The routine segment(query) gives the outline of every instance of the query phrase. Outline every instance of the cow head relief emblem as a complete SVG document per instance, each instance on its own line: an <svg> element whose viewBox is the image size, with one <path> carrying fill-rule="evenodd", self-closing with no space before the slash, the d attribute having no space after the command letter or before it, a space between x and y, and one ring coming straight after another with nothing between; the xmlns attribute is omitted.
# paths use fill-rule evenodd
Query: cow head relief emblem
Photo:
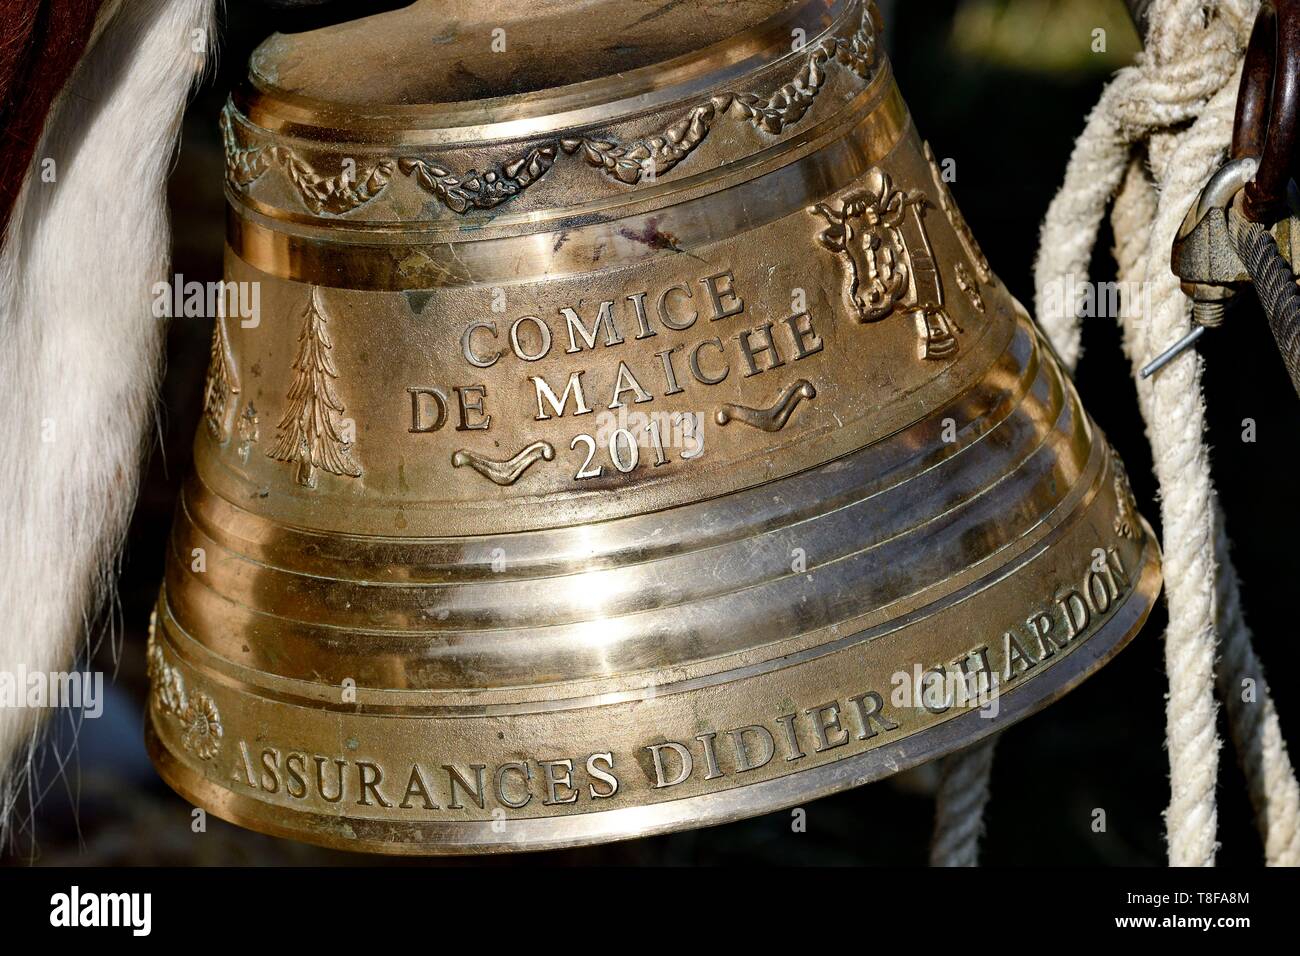
<svg viewBox="0 0 1300 956"><path fill-rule="evenodd" d="M823 201L807 210L828 223L816 238L823 247L840 256L847 270L846 295L861 323L877 322L901 308L913 316L917 326L922 357L937 359L956 354L958 344L955 333L962 331L946 313L941 282L922 214L929 202L921 190L906 191L895 187L888 174L876 167L867 174L862 187L844 196L836 207Z"/></svg>

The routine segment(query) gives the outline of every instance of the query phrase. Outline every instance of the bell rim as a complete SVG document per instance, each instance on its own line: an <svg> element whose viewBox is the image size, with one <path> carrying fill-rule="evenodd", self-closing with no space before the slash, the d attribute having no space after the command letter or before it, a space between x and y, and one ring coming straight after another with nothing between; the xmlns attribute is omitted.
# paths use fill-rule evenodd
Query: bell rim
<svg viewBox="0 0 1300 956"><path fill-rule="evenodd" d="M155 713L147 709L143 738L150 760L165 783L183 799L231 824L263 834L332 849L389 856L446 857L548 851L598 845L722 825L773 813L852 789L960 751L1035 714L1060 699L1109 662L1141 632L1163 587L1160 550L1149 524L1138 515L1144 534L1141 568L1132 587L1099 630L1050 667L997 696L998 712L992 719L973 708L903 738L836 761L740 787L663 802L573 815L510 822L543 833L539 838L505 839L493 831L494 820L391 823L287 809L239 794L187 766L162 743L154 727ZM374 831L376 836L342 836L340 825ZM445 839L452 833L470 837L458 843ZM406 837L395 841L384 834Z"/></svg>

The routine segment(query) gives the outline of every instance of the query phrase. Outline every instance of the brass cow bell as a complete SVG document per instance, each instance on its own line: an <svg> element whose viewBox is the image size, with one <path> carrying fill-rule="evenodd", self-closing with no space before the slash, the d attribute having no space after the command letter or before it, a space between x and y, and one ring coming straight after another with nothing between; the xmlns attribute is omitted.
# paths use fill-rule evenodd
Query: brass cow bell
<svg viewBox="0 0 1300 956"><path fill-rule="evenodd" d="M993 274L909 116L881 47L879 13L861 0L756 0L707 6L626 0L536 0L528 5L442 0L263 44L225 111L228 282L257 290L260 310L217 320L194 472L180 501L150 645L149 750L170 786L221 817L261 831L348 849L421 855L563 847L725 822L856 786L968 745L1051 702L1108 660L1141 626L1160 588L1158 547L1135 507L1123 470L1026 313Z"/></svg>

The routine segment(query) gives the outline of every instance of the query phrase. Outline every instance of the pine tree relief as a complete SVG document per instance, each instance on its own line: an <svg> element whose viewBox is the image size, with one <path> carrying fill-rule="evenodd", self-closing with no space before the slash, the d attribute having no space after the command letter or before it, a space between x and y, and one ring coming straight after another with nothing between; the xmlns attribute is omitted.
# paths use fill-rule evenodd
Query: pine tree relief
<svg viewBox="0 0 1300 956"><path fill-rule="evenodd" d="M232 395L239 393L239 387L235 382L224 318L219 315L215 322L210 354L210 362L206 381L204 399L204 414L210 434L216 440L223 443L229 438L228 412Z"/></svg>
<svg viewBox="0 0 1300 956"><path fill-rule="evenodd" d="M332 380L338 377L330 352L333 347L326 330L326 319L320 305L317 288L313 287L299 339L299 351L293 364L294 376L287 396L289 405L278 426L279 434L276 444L267 454L272 459L297 463L296 480L301 485L315 488L317 468L339 476L360 477L361 469L351 456L351 444L342 438L339 431L339 417L345 409L335 392Z"/></svg>

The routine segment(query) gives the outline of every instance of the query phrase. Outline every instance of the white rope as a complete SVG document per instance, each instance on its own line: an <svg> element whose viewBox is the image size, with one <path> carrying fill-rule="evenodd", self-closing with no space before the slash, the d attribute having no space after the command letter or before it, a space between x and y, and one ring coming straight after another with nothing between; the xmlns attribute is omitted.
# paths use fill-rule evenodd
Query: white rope
<svg viewBox="0 0 1300 956"><path fill-rule="evenodd" d="M1219 741L1215 725L1217 706L1214 696L1216 572L1211 484L1201 384L1202 362L1197 352L1187 352L1152 379L1138 379L1138 395L1160 488L1165 551L1164 570L1169 619L1165 640L1165 661L1170 686L1165 715L1172 795L1165 819L1170 865L1213 865L1217 846L1216 796ZM1151 304L1149 316L1125 317L1130 341L1139 347L1131 354L1149 359L1162 347L1191 331L1190 306L1170 268L1167 251L1188 208L1223 159L1235 109L1236 89L1225 86L1190 130L1180 136L1167 165L1157 179L1162 189L1143 270Z"/></svg>
<svg viewBox="0 0 1300 956"><path fill-rule="evenodd" d="M1035 279L1040 322L1067 364L1074 366L1082 349L1076 302L1064 302L1059 290L1073 285L1082 294L1101 218L1114 195L1112 223L1122 289L1141 281L1151 304L1148 316L1129 306L1124 309L1124 346L1135 370L1190 329L1190 306L1168 264L1174 233L1208 177L1220 166L1230 138L1241 58L1258 4L1256 0L1155 0L1146 50L1135 66L1119 72L1091 114L1045 222ZM1215 729L1214 668L1216 624L1226 652L1221 678L1237 748L1249 782L1269 863L1295 862L1300 795L1262 673L1241 614L1237 581L1216 523L1217 507L1209 473L1199 355L1188 351L1151 380L1138 379L1138 394L1160 486L1169 623L1164 650L1170 685L1166 716L1172 798L1165 816L1171 865L1213 865L1217 846L1216 786L1219 742ZM1244 678L1255 680L1256 704L1240 702L1237 687ZM1147 169L1135 154L1138 144L1146 147Z"/></svg>
<svg viewBox="0 0 1300 956"><path fill-rule="evenodd" d="M1195 116L1205 99L1230 82L1240 61L1240 45L1234 37L1253 22L1256 0L1225 0L1223 19L1202 20L1200 0L1170 0L1155 4L1147 51L1136 66L1121 71L1090 115L1068 167L1065 184L1047 213L1036 271L1038 319L1064 361L1072 370L1081 353L1081 328L1077 316L1087 283L1066 278L1085 279L1103 216L1129 166L1133 143ZM1218 749L1212 692L1213 634L1207 632L1167 642L1167 659L1178 690L1178 717L1170 719L1171 781L1177 796L1171 808L1179 825L1171 830L1171 856L1212 864L1215 847L1214 785ZM991 745L986 752L967 752L947 758L936 813L931 865L974 865L993 758ZM1188 706L1199 699L1209 707L1208 741L1198 740L1191 724L1205 707ZM946 782L951 779L971 788L969 799L953 792ZM1203 609L1206 622L1214 619L1211 607ZM1073 300L1065 302L1066 289L1073 289ZM1204 580L1213 581L1212 563Z"/></svg>
<svg viewBox="0 0 1300 956"><path fill-rule="evenodd" d="M1269 865L1300 865L1300 792L1261 665L1253 649L1251 633L1242 614L1239 583L1229 552L1229 540L1223 525L1222 512L1215 499L1214 505L1218 633L1222 657L1217 676L1219 695L1225 701L1233 739L1248 787ZM1145 269L1149 232L1157 210L1155 193L1140 160L1133 161L1112 210L1112 226L1116 241L1115 254L1122 289L1132 290ZM1148 359L1147 344L1139 341L1136 322L1125 326L1125 349L1136 370ZM1137 314L1131 304L1126 303L1125 314Z"/></svg>
<svg viewBox="0 0 1300 956"><path fill-rule="evenodd" d="M1300 791L1261 664L1253 649L1251 633L1242 616L1239 584L1229 554L1229 540L1223 526L1221 510L1216 507L1216 550L1220 564L1219 593L1220 636L1222 655L1218 677L1220 694L1228 711L1230 727L1264 846L1266 863L1271 866L1300 866Z"/></svg>
<svg viewBox="0 0 1300 956"><path fill-rule="evenodd" d="M941 763L941 777L936 799L936 819L930 853L930 865L938 867L975 867L978 863L978 844L984 828L984 811L989 798L991 772L996 739L995 735L967 749L948 756Z"/></svg>

